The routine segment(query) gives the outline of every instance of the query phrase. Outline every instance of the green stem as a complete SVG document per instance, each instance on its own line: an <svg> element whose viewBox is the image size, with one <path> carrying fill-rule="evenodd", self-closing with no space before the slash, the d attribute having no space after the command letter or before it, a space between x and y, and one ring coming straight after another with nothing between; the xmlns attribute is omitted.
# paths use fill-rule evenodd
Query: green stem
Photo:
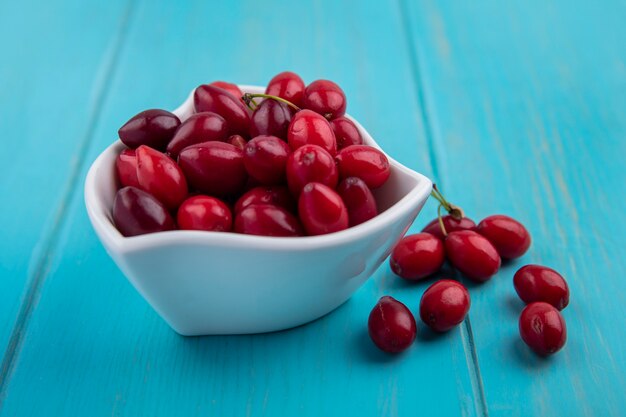
<svg viewBox="0 0 626 417"><path fill-rule="evenodd" d="M260 93L251 94L253 93L247 93L241 98L247 103L254 102L254 98L258 97L259 98L263 98L272 99L284 103L292 108L296 111L302 110L297 106L289 101L277 96Z"/></svg>
<svg viewBox="0 0 626 417"><path fill-rule="evenodd" d="M439 225L442 231L442 233L446 238L448 235L444 225L441 214L441 209L443 205L444 204L440 204L437 209L438 219Z"/></svg>

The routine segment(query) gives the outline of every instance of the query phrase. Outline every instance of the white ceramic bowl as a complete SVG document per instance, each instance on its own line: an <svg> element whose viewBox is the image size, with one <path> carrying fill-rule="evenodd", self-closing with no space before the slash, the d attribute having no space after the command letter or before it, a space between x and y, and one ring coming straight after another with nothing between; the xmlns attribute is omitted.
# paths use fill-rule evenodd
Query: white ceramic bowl
<svg viewBox="0 0 626 417"><path fill-rule="evenodd" d="M103 151L91 166L85 182L85 203L92 224L107 252L138 291L175 331L183 335L241 334L276 331L304 324L330 312L346 301L373 273L387 257L395 244L406 232L428 198L432 184L428 178L405 167L390 158L391 174L386 184L375 192L381 213L372 220L340 232L315 237L281 238L255 236L231 233L192 231L170 231L131 237L123 237L113 225L111 210L116 191L115 158L124 145L118 141ZM183 121L193 113L193 93L175 112ZM367 145L378 146L364 128L355 121ZM261 87L240 86L246 92L263 92Z"/></svg>

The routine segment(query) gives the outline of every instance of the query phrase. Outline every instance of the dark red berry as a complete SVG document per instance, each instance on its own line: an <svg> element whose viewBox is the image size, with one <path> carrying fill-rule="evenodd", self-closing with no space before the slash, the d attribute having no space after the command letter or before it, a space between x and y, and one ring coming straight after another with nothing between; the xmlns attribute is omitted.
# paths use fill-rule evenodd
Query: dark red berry
<svg viewBox="0 0 626 417"><path fill-rule="evenodd" d="M558 351L565 345L567 334L565 321L561 314L556 308L549 304L544 302L535 302L526 306L520 315L519 324L519 329L522 340L535 352L540 355L545 356L552 354Z"/></svg>
<svg viewBox="0 0 626 417"><path fill-rule="evenodd" d="M177 223L180 229L187 230L220 231L226 232L231 230L232 226L232 215L227 205L219 199L213 197L198 195L189 198L182 203L177 212Z"/></svg>
<svg viewBox="0 0 626 417"><path fill-rule="evenodd" d="M188 192L187 181L181 170L174 160L162 153L144 145L136 149L137 169L137 178L141 189L146 191L151 194L164 204L169 210L175 210L182 202L186 197Z"/></svg>
<svg viewBox="0 0 626 417"><path fill-rule="evenodd" d="M213 141L190 146L182 150L178 159L179 164L190 184L194 189L209 195L219 197L235 195L241 191L245 185L248 177L243 162L243 152L234 146L226 143Z"/></svg>
<svg viewBox="0 0 626 417"><path fill-rule="evenodd" d="M235 232L240 233L255 235L280 237L301 236L303 235L302 227L295 216L283 208L268 204L251 204L235 214Z"/></svg>
<svg viewBox="0 0 626 417"><path fill-rule="evenodd" d="M123 149L116 159L116 170L118 179L122 187L129 186L140 187L137 177L137 170L136 152L132 149Z"/></svg>
<svg viewBox="0 0 626 417"><path fill-rule="evenodd" d="M316 80L306 87L302 104L304 108L312 110L330 119L341 116L345 113L347 105L346 97L342 89L334 82L327 80Z"/></svg>
<svg viewBox="0 0 626 417"><path fill-rule="evenodd" d="M478 282L483 282L488 280L499 270L501 263L501 258L491 243L484 237L476 232L469 230L464 230L449 233L445 241L445 248L446 256L452 265L469 278Z"/></svg>
<svg viewBox="0 0 626 417"><path fill-rule="evenodd" d="M429 276L438 271L442 266L445 260L445 255L444 244L439 238L427 233L420 233L412 235L405 236L394 248L390 258L390 265L394 273L403 278L410 280L420 280Z"/></svg>
<svg viewBox="0 0 626 417"><path fill-rule="evenodd" d="M242 99L243 93L237 85L235 84L223 81L215 81L208 84L220 88L221 88L225 90L236 98L240 100Z"/></svg>
<svg viewBox="0 0 626 417"><path fill-rule="evenodd" d="M288 142L292 149L295 150L304 145L316 145L320 146L334 156L337 151L337 147L335 137L332 129L328 121L322 116L310 110L301 110L295 114L290 123L287 134Z"/></svg>
<svg viewBox="0 0 626 417"><path fill-rule="evenodd" d="M264 99L252 113L250 125L250 136L255 137L261 135L269 135L276 136L286 141L288 128L292 118L292 114L290 108L285 104L272 99Z"/></svg>
<svg viewBox="0 0 626 417"><path fill-rule="evenodd" d="M195 144L210 141L225 141L228 136L228 128L225 119L216 113L210 112L203 112L192 115L184 122L177 131L167 147L167 151L173 158L177 158L180 152L186 147Z"/></svg>
<svg viewBox="0 0 626 417"><path fill-rule="evenodd" d="M466 288L459 282L447 279L443 279L432 284L424 293L420 302L420 317L422 321L432 329L438 332L443 332L447 331L461 323L465 318L470 308L470 296Z"/></svg>
<svg viewBox="0 0 626 417"><path fill-rule="evenodd" d="M494 246L502 258L509 259L517 258L523 255L528 249L531 243L531 238L529 233L523 225L513 218L503 215L492 215L482 220L477 226L476 231L487 238Z"/></svg>
<svg viewBox="0 0 626 417"><path fill-rule="evenodd" d="M291 150L287 143L275 136L268 136L262 135L254 138L247 143L244 149L243 157L244 165L249 175L261 184L266 185L277 185L286 182L286 168L287 160Z"/></svg>
<svg viewBox="0 0 626 417"><path fill-rule="evenodd" d="M474 221L466 217L460 218L462 219L457 219L450 215L446 215L441 218L443 222L447 233L463 230L471 230L475 231L476 225ZM446 239L445 238L441 229L440 224L438 218L435 218L422 229L422 232L429 233L437 237L442 240Z"/></svg>
<svg viewBox="0 0 626 417"><path fill-rule="evenodd" d="M250 120L247 108L240 100L221 88L211 85L202 85L197 87L194 93L194 105L196 113L203 112L213 112L218 114L226 120L230 134L248 135Z"/></svg>
<svg viewBox="0 0 626 417"><path fill-rule="evenodd" d="M323 184L315 182L306 185L301 192L298 203L298 211L300 219L308 235L320 235L339 231L349 228L348 215L346 207L341 198L334 190Z"/></svg>
<svg viewBox="0 0 626 417"><path fill-rule="evenodd" d="M298 196L305 185L311 182L318 182L326 185L334 189L338 181L338 172L333 157L325 150L321 147L316 145L304 145L296 150L288 157L286 167L286 173L288 185L290 190L294 196Z"/></svg>
<svg viewBox="0 0 626 417"><path fill-rule="evenodd" d="M354 177L361 178L371 190L383 185L389 177L390 173L390 166L387 157L379 150L373 147L365 145L352 145L343 149L337 154L336 159L341 178Z"/></svg>
<svg viewBox="0 0 626 417"><path fill-rule="evenodd" d="M172 113L164 110L154 109L141 112L129 120L119 129L118 133L121 140L125 145L133 149L137 148L141 145L146 145L158 150L164 150L176 131L180 124L179 118Z"/></svg>
<svg viewBox="0 0 626 417"><path fill-rule="evenodd" d="M240 135L233 135L228 138L226 142L238 148L243 151L244 148L247 142L245 138Z"/></svg>
<svg viewBox="0 0 626 417"><path fill-rule="evenodd" d="M330 121L330 124L334 132L337 144L337 149L340 150L351 145L362 145L363 141L362 137L356 125L351 120L344 116L340 116Z"/></svg>
<svg viewBox="0 0 626 417"><path fill-rule="evenodd" d="M522 300L527 304L539 301L545 302L550 304L559 310L564 309L569 303L569 288L564 278L556 271L548 267L537 265L526 265L519 269L514 276L514 286L517 293Z"/></svg>
<svg viewBox="0 0 626 417"><path fill-rule="evenodd" d="M305 88L305 85L302 79L296 74L292 72L287 71L276 75L268 84L265 92L266 94L280 97L300 107L302 102Z"/></svg>
<svg viewBox="0 0 626 417"><path fill-rule="evenodd" d="M378 302L370 313L368 321L368 332L372 340L377 347L382 350L389 353L397 353L406 350L414 341L416 337L417 328L415 320L408 308L400 302L389 296L383 296Z"/></svg>
<svg viewBox="0 0 626 417"><path fill-rule="evenodd" d="M337 188L337 192L342 199L348 211L349 221L350 227L360 224L376 216L378 213L376 200L371 191L367 186L364 181L356 177L348 177L341 182Z"/></svg>
<svg viewBox="0 0 626 417"><path fill-rule="evenodd" d="M240 211L247 206L255 204L269 204L284 208L290 212L295 213L296 211L296 202L286 186L262 186L260 187L256 187L251 189L241 196L237 201L234 209L236 213Z"/></svg>
<svg viewBox="0 0 626 417"><path fill-rule="evenodd" d="M174 221L165 206L150 194L135 187L124 187L118 191L114 199L112 215L116 227L122 235L129 237L144 234L170 230L175 229Z"/></svg>

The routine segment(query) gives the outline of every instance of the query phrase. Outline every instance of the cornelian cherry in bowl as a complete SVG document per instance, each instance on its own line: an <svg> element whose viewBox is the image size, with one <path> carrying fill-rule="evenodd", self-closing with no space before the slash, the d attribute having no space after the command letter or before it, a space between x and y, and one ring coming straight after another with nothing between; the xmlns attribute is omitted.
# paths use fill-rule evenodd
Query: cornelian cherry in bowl
<svg viewBox="0 0 626 417"><path fill-rule="evenodd" d="M85 185L85 202L92 225L108 253L139 292L176 332L184 335L241 334L275 331L301 325L327 314L345 302L378 268L410 226L429 196L432 185L430 180L389 158L388 180L381 187L371 190L377 202L378 215L356 226L325 235L300 237L274 237L211 231L177 230L126 237L117 230L112 219L111 209L119 185L116 178L116 159L125 146L118 141L102 152L90 168ZM263 216L267 222L273 221L284 230L300 231L287 210L254 209L254 202L238 213L233 211L233 228L246 228L251 216ZM194 92L174 113L184 123L194 112ZM380 149L370 135L357 121L345 115L358 129L364 144ZM243 154L243 150L224 142L207 142L230 155ZM160 210L157 226L170 230L170 221L165 211ZM265 88L240 86L243 92L262 93ZM180 155L193 162L196 155L187 150ZM224 99L226 104L236 107L236 103ZM200 105L202 111L213 111ZM258 197L263 204L263 192Z"/></svg>

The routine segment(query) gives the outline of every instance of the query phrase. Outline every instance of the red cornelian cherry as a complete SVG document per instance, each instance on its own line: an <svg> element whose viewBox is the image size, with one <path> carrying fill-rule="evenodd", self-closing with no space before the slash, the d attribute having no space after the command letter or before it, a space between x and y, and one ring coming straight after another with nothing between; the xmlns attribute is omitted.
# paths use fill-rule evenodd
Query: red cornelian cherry
<svg viewBox="0 0 626 417"><path fill-rule="evenodd" d="M531 238L529 233L525 227L518 221L508 216L502 215L492 215L482 220L477 226L476 231L487 238L494 246L502 258L509 259L514 259L523 255L528 249L531 243Z"/></svg>
<svg viewBox="0 0 626 417"><path fill-rule="evenodd" d="M363 140L361 135L355 124L351 120L344 116L340 116L330 121L330 124L335 136L337 144L337 149L340 150L351 145L363 145Z"/></svg>
<svg viewBox="0 0 626 417"><path fill-rule="evenodd" d="M395 274L405 279L416 281L421 280L440 270L445 260L444 244L439 238L427 233L419 233L413 235L405 236L393 249L390 259L390 264L391 268Z"/></svg>
<svg viewBox="0 0 626 417"><path fill-rule="evenodd" d="M123 149L116 159L116 170L118 179L122 187L129 186L140 187L137 177L136 167L137 168L136 152L132 149Z"/></svg>
<svg viewBox="0 0 626 417"><path fill-rule="evenodd" d="M305 88L305 85L302 79L296 74L292 72L286 71L276 75L269 82L265 92L266 94L280 97L292 103L297 106L301 106Z"/></svg>
<svg viewBox="0 0 626 417"><path fill-rule="evenodd" d="M158 150L164 150L181 123L178 117L174 114L165 110L151 109L139 113L126 122L119 130L118 133L121 141L130 148L134 149L142 145L146 145Z"/></svg>
<svg viewBox="0 0 626 417"><path fill-rule="evenodd" d="M136 149L137 169L137 178L141 189L151 194L164 204L169 210L175 210L187 196L188 192L187 182L185 176L176 162L164 154L149 147L142 145Z"/></svg>
<svg viewBox="0 0 626 417"><path fill-rule="evenodd" d="M243 93L240 89L236 84L223 81L215 81L208 84L220 88L221 88L225 90L236 98L240 100L243 95Z"/></svg>
<svg viewBox="0 0 626 417"><path fill-rule="evenodd" d="M302 227L296 216L295 216L283 208L269 204L251 204L235 214L235 231L239 233L255 235L281 237L303 236L303 232Z"/></svg>
<svg viewBox="0 0 626 417"><path fill-rule="evenodd" d="M555 270L544 266L536 265L526 265L519 269L514 276L514 286L517 293L522 300L527 304L539 301L545 302L550 304L559 310L563 310L569 303L569 288L564 278Z"/></svg>
<svg viewBox="0 0 626 417"><path fill-rule="evenodd" d="M432 329L438 332L444 332L449 330L461 323L465 318L470 308L471 301L469 293L465 287L460 283L456 281L447 279L443 279L432 284L423 294L420 303L420 317L422 321Z"/></svg>
<svg viewBox="0 0 626 417"><path fill-rule="evenodd" d="M250 119L248 111L245 105L240 100L221 88L211 85L202 85L197 87L194 93L194 108L197 113L207 111L217 113L226 120L230 134L234 134L247 135L249 131Z"/></svg>
<svg viewBox="0 0 626 417"><path fill-rule="evenodd" d="M404 304L389 296L383 296L377 303L370 313L368 321L368 332L371 339L378 348L389 353L398 353L407 349L414 341L416 337L417 329L415 319L408 308Z"/></svg>
<svg viewBox="0 0 626 417"><path fill-rule="evenodd" d="M371 191L367 186L364 181L356 177L348 177L341 182L337 187L337 191L346 206L348 213L350 227L360 224L376 216L378 212L376 200Z"/></svg>
<svg viewBox="0 0 626 417"><path fill-rule="evenodd" d="M250 136L255 137L261 135L271 135L286 139L287 137L287 131L292 118L292 113L289 107L285 104L273 99L264 99L252 113L250 125Z"/></svg>
<svg viewBox="0 0 626 417"><path fill-rule="evenodd" d="M197 195L189 198L184 201L179 208L177 214L177 223L179 228L184 230L222 231L226 232L231 230L232 226L232 215L229 208L225 203L218 199L213 197L201 195Z"/></svg>
<svg viewBox="0 0 626 417"><path fill-rule="evenodd" d="M115 225L122 235L129 237L144 234L170 230L174 230L176 227L172 218L165 206L150 194L135 187L124 187L117 192L114 200L112 214Z"/></svg>
<svg viewBox="0 0 626 417"><path fill-rule="evenodd" d="M565 321L560 312L553 306L544 302L535 302L526 306L522 312L519 319L519 330L522 340L536 353L542 356L546 356L554 353L560 350L565 344L567 337L567 333Z"/></svg>
<svg viewBox="0 0 626 417"><path fill-rule="evenodd" d="M475 231L476 225L474 221L466 217L462 217L461 219L457 219L450 215L446 215L441 218L444 224L445 230L449 233L462 230L471 230ZM438 218L435 218L422 229L422 233L423 232L429 233L437 237L442 240L446 239L445 238L441 229Z"/></svg>
<svg viewBox="0 0 626 417"><path fill-rule="evenodd" d="M186 147L195 144L210 141L224 141L227 139L228 128L225 119L216 113L210 112L201 112L193 115L183 122L168 145L166 150L173 158L177 158L179 153Z"/></svg>
<svg viewBox="0 0 626 417"><path fill-rule="evenodd" d="M245 138L240 135L233 135L228 138L226 142L238 148L243 151L244 148L247 142Z"/></svg>
<svg viewBox="0 0 626 417"><path fill-rule="evenodd" d="M287 143L275 136L270 136L262 135L254 138L248 142L244 148L243 157L244 166L249 175L261 184L266 185L277 185L285 182L286 178L286 164L291 150Z"/></svg>
<svg viewBox="0 0 626 417"><path fill-rule="evenodd" d="M308 235L319 235L331 233L347 229L349 224L347 209L340 196L331 188L323 184L315 182L311 182L304 187L300 195L298 202L298 211L300 219Z"/></svg>
<svg viewBox="0 0 626 417"><path fill-rule="evenodd" d="M289 144L294 151L300 147L306 145L316 145L320 146L334 156L337 151L337 146L335 137L332 129L328 121L322 116L310 110L301 110L293 117L289 126L287 136Z"/></svg>
<svg viewBox="0 0 626 417"><path fill-rule="evenodd" d="M355 177L361 178L371 190L380 187L386 182L390 175L390 166L387 157L379 150L373 147L366 145L352 145L340 150L336 157L340 178Z"/></svg>
<svg viewBox="0 0 626 417"><path fill-rule="evenodd" d="M302 105L304 108L312 110L320 114L329 119L333 119L345 114L347 103L345 94L341 88L334 82L327 80L316 80L307 86L305 90Z"/></svg>
<svg viewBox="0 0 626 417"><path fill-rule="evenodd" d="M239 212L247 206L255 204L269 204L283 208L292 213L295 213L297 209L295 200L286 186L259 186L251 189L242 195L237 201L234 208L235 213Z"/></svg>
<svg viewBox="0 0 626 417"><path fill-rule="evenodd" d="M319 182L332 188L336 187L338 180L338 172L333 158L326 150L319 146L315 145L304 145L289 155L286 166L286 175L289 188L293 195L297 197L305 185L311 182Z"/></svg>
<svg viewBox="0 0 626 417"><path fill-rule="evenodd" d="M453 266L469 278L477 282L484 282L490 279L499 270L501 263L501 259L498 253L491 243L484 237L476 232L469 230L463 230L449 233L445 240L445 252L447 258Z"/></svg>
<svg viewBox="0 0 626 417"><path fill-rule="evenodd" d="M234 146L223 142L212 141L189 146L181 151L178 160L179 165L193 188L208 195L220 197L237 195L244 187L248 178L243 161L243 152Z"/></svg>

